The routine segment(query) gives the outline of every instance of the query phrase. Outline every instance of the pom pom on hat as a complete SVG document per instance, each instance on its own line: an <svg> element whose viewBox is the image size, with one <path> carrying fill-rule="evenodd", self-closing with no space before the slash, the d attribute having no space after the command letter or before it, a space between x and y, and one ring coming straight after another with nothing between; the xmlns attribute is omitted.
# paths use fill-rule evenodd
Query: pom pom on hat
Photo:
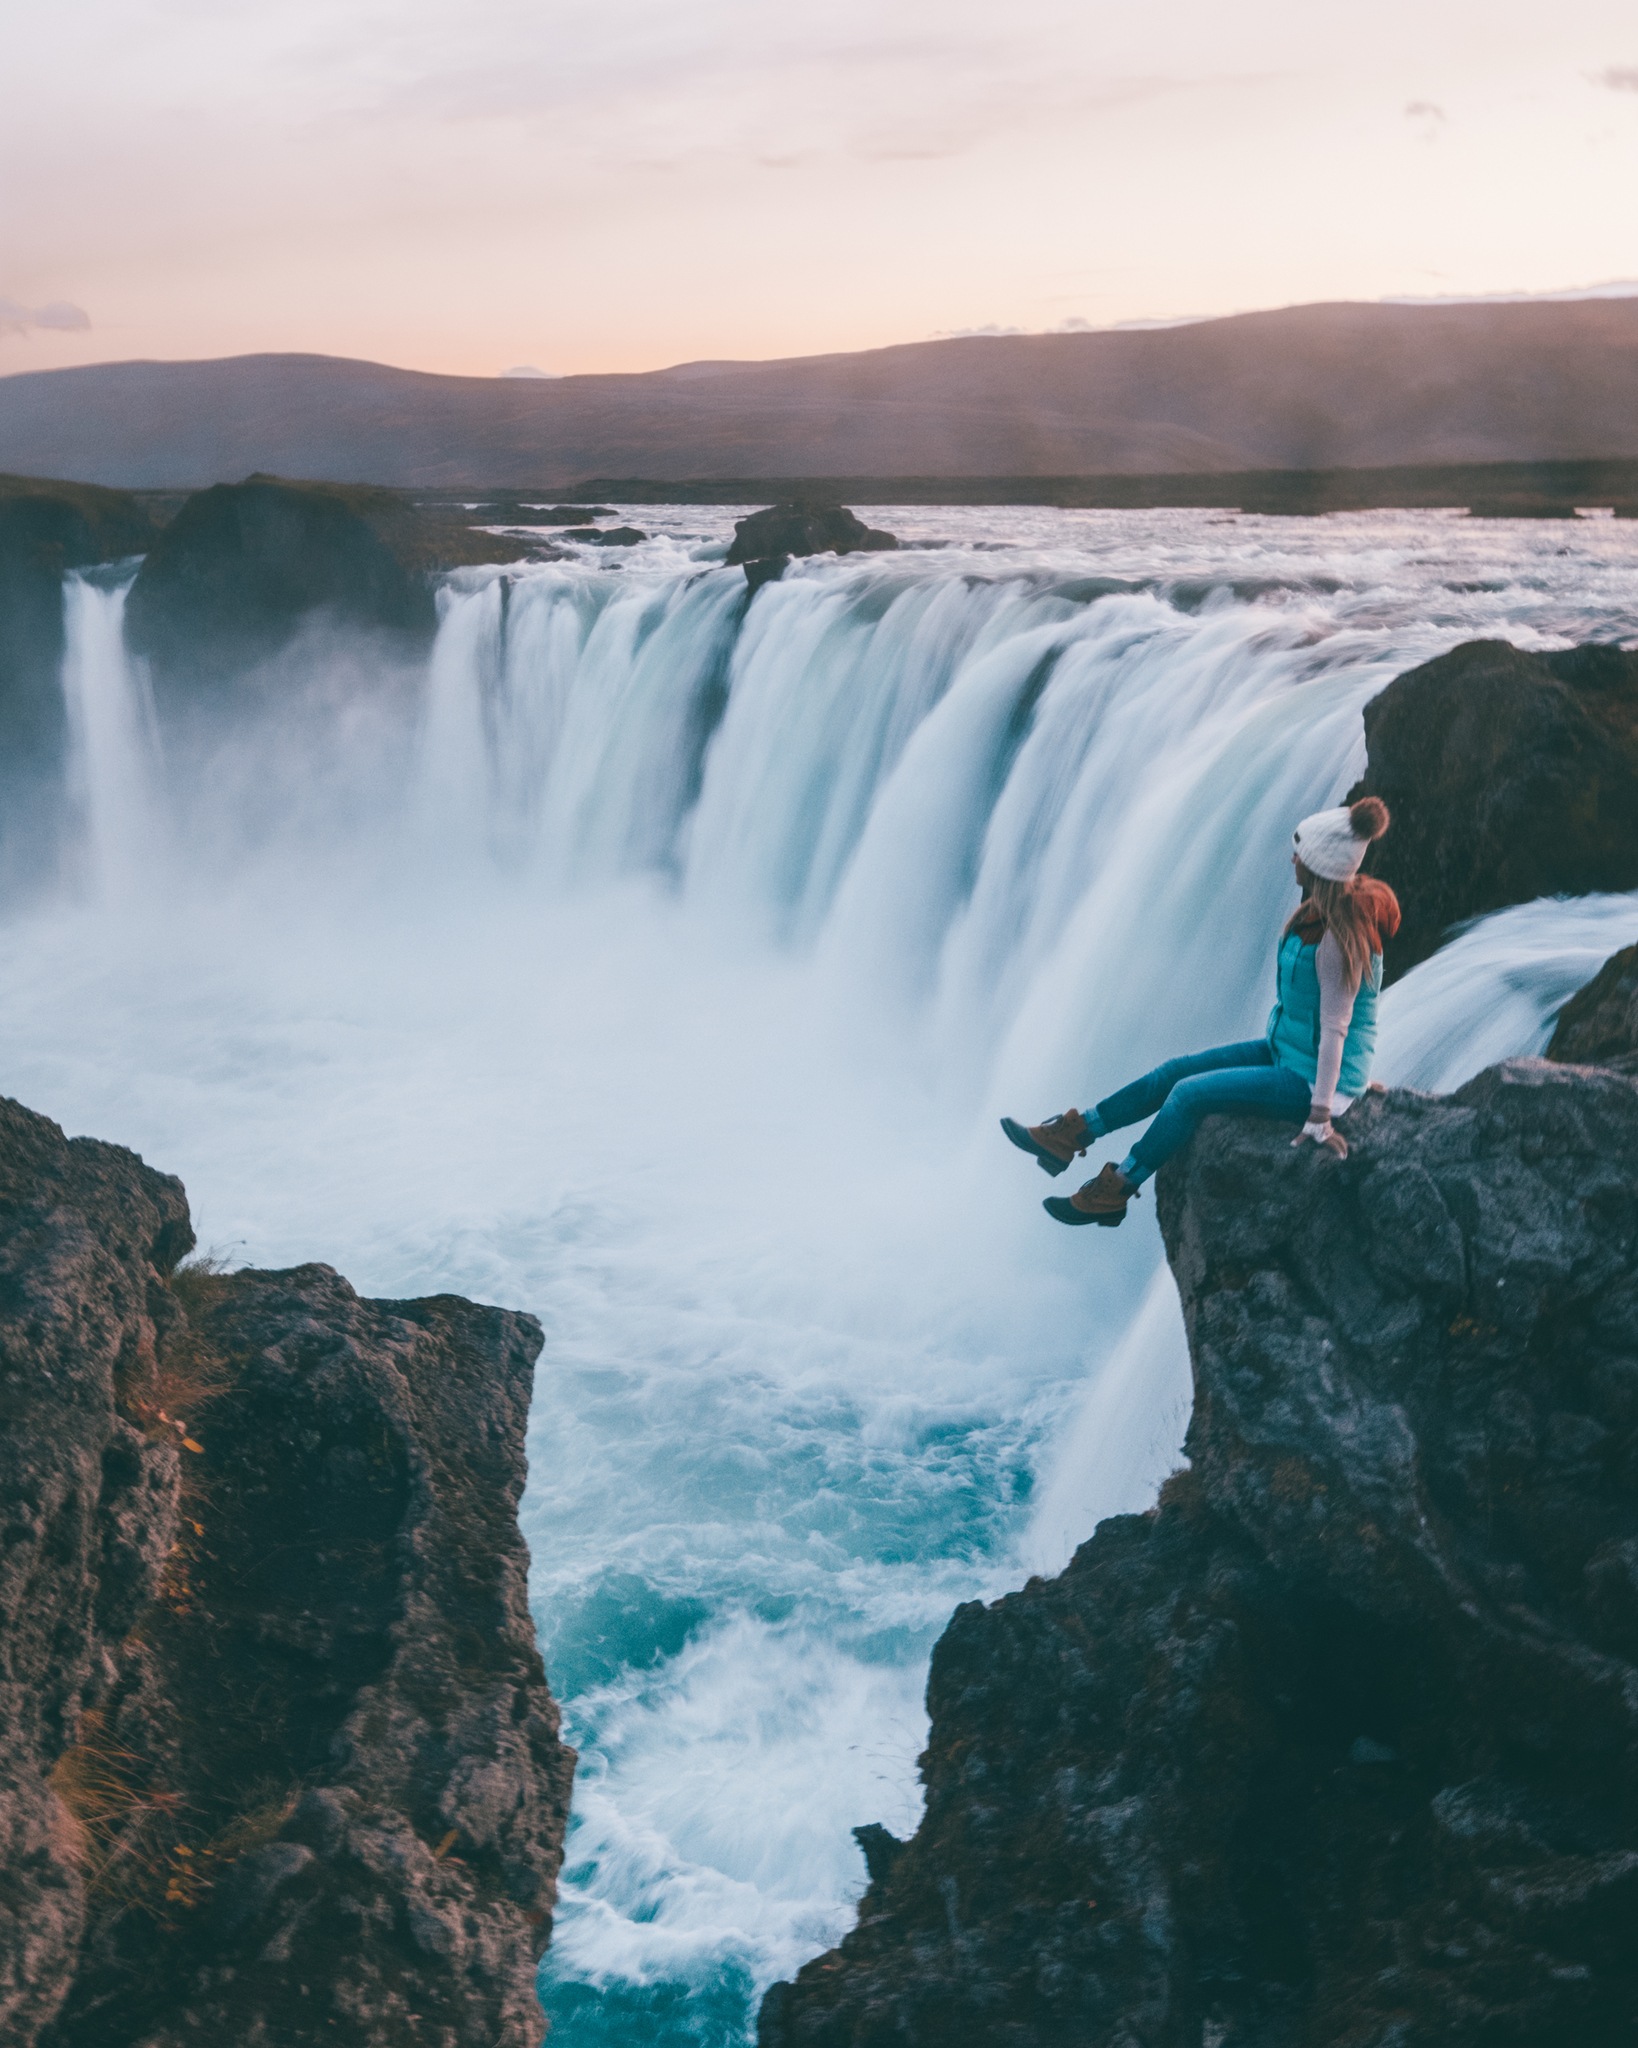
<svg viewBox="0 0 1638 2048"><path fill-rule="evenodd" d="M1358 873L1368 846L1387 831L1391 816L1380 797L1363 798L1354 804L1320 812L1303 819L1293 834L1293 849L1303 866L1318 878L1334 881L1350 880Z"/></svg>

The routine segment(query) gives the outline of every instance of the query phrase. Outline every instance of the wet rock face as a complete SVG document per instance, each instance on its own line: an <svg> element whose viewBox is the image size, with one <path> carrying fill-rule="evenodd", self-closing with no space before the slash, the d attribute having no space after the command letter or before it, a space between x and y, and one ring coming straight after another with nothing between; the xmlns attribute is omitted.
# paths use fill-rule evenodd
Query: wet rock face
<svg viewBox="0 0 1638 2048"><path fill-rule="evenodd" d="M342 628L406 636L413 643L429 638L436 622L427 580L406 567L350 498L387 499L390 493L358 493L267 479L213 487L190 496L148 555L131 591L126 613L128 644L152 661L159 694L215 689L278 653L314 614L321 614Z"/></svg>
<svg viewBox="0 0 1638 2048"><path fill-rule="evenodd" d="M763 2048L1141 2043L1147 2048L1462 2048L1495 2041L1625 2043L1638 2007L1638 1653L1638 1082L1523 1060L1489 1071L1452 1098L1368 1097L1347 1118L1353 1156L1339 1164L1246 1121L1214 1120L1159 1180L1161 1220L1185 1309L1197 1390L1188 1455L1153 1514L1106 1521L1060 1577L958 1612L932 1661L926 1819L908 1845L867 1841L871 1879L854 1933L765 2002Z"/></svg>
<svg viewBox="0 0 1638 2048"><path fill-rule="evenodd" d="M1597 646L1537 654L1497 641L1470 642L1399 677L1364 709L1369 766L1348 800L1370 793L1384 798L1393 813L1393 828L1372 850L1365 865L1399 893L1405 922L1384 950L1387 978L1393 980L1436 950L1453 923L1554 892L1571 894L1638 888L1638 654Z"/></svg>
<svg viewBox="0 0 1638 2048"><path fill-rule="evenodd" d="M574 1758L562 1745L525 1601L526 1554L515 1520L537 1328L532 1319L454 1299L364 1302L328 1267L223 1276L169 1268L191 1241L182 1190L115 1148L64 1144L52 1125L5 1105L0 1243L8 1402L9 1501L38 1500L36 1537L7 1535L7 1680L0 1813L27 1877L9 1927L0 1907L0 2033L39 2048L112 2048L319 2040L379 2048L416 2038L462 2048L536 2048L543 2026L532 1980L549 1933Z"/></svg>
<svg viewBox="0 0 1638 2048"><path fill-rule="evenodd" d="M884 531L867 527L852 511L842 507L793 503L777 505L753 514L735 523L735 538L725 559L729 565L747 565L749 579L752 567L778 560L781 571L791 557L828 552L887 551L899 548L896 537ZM762 581L775 579L766 573L751 580L753 590Z"/></svg>
<svg viewBox="0 0 1638 2048"><path fill-rule="evenodd" d="M133 1417L128 1400L179 1317L162 1276L193 1243L182 1186L114 1147L64 1139L56 1126L0 1099L0 1761L0 2040L27 2045L61 2002L85 1927L86 1898L77 1828L50 1787L49 1777L108 1678L118 1646L152 1599L174 1535L179 1455L174 1435L150 1435Z"/></svg>
<svg viewBox="0 0 1638 2048"><path fill-rule="evenodd" d="M1638 944L1614 954L1590 983L1573 996L1560 1013L1546 1056L1551 1060L1579 1064L1620 1064L1629 1072L1638 1061Z"/></svg>

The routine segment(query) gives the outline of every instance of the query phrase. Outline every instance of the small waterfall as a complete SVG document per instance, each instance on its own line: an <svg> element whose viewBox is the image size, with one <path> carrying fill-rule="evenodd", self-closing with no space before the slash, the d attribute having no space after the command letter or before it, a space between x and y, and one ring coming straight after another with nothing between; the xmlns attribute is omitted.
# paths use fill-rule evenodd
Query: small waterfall
<svg viewBox="0 0 1638 2048"><path fill-rule="evenodd" d="M1544 1053L1563 1005L1595 976L1609 956L1638 941L1638 894L1596 894L1577 899L1542 898L1484 917L1466 928L1384 993L1377 1070L1389 1084L1449 1093L1501 1058Z"/></svg>
<svg viewBox="0 0 1638 2048"><path fill-rule="evenodd" d="M73 571L65 578L62 682L69 738L68 786L81 820L84 872L94 899L115 903L139 893L159 845L158 745L151 693L144 667L127 655L123 634L125 606L133 574L112 582L92 572Z"/></svg>

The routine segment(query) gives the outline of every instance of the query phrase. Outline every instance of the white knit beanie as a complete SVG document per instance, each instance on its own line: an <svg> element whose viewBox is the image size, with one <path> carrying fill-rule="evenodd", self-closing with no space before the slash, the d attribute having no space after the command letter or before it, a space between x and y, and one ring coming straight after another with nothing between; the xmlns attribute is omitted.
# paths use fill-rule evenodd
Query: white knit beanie
<svg viewBox="0 0 1638 2048"><path fill-rule="evenodd" d="M1293 848L1300 862L1315 876L1329 881L1345 881L1357 876L1369 845L1386 830L1389 820L1386 806L1378 799L1368 797L1348 806L1317 812L1303 819L1293 834Z"/></svg>

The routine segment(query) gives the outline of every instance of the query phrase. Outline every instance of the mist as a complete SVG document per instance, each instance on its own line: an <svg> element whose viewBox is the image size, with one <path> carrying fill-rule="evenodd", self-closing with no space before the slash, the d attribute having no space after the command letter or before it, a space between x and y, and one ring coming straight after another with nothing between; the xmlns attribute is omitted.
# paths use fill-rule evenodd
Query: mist
<svg viewBox="0 0 1638 2048"><path fill-rule="evenodd" d="M1120 1233L1058 1231L1038 1209L1046 1180L999 1139L994 1118L1088 1103L1167 1054L1263 1029L1294 820L1345 791L1363 760L1359 709L1393 674L1476 634L1562 645L1638 603L1638 532L1607 520L1548 537L1421 514L1278 522L1206 515L884 510L911 543L899 556L805 562L747 603L743 576L710 560L727 521L696 509L644 510L655 537L615 567L585 559L448 577L427 662L319 624L260 672L169 705L123 645L119 577L73 577L65 590L72 815L60 884L0 921L0 1007L15 1093L66 1125L131 1145L186 1181L203 1244L232 1263L333 1262L370 1295L460 1290L543 1319L524 1513L545 1660L583 1764L546 1997L563 2044L621 2041L637 2016L687 2015L679 2040L742 2036L757 1990L839 1936L865 1877L851 1828L914 1825L926 1657L953 1606L1059 1567L1103 1514L1143 1508L1179 1457L1190 1392L1177 1306L1148 1201ZM1390 1080L1446 1088L1505 1051L1535 1051L1587 961L1638 933L1638 904L1613 899L1493 918L1391 991L1383 1032Z"/></svg>

